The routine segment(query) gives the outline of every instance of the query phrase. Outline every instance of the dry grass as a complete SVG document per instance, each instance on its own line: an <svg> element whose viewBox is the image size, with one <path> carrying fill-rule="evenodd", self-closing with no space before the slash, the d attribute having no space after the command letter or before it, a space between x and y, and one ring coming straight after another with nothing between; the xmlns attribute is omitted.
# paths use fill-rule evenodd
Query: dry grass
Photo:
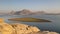
<svg viewBox="0 0 60 34"><path fill-rule="evenodd" d="M17 21L28 22L51 22L51 21L43 19L33 18L12 18L7 20Z"/></svg>

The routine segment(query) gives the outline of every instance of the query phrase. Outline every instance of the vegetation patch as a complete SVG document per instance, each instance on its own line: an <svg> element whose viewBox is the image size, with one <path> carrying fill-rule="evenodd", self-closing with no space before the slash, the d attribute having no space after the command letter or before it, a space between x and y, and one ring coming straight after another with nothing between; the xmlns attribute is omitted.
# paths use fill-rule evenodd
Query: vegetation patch
<svg viewBox="0 0 60 34"><path fill-rule="evenodd" d="M51 22L51 21L43 19L33 18L12 18L7 20L16 21L28 22Z"/></svg>

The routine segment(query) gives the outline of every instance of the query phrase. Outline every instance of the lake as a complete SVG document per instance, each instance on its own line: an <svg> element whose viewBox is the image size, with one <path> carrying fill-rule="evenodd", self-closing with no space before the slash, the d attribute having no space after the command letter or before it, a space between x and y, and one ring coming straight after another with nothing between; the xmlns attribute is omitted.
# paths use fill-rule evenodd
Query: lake
<svg viewBox="0 0 60 34"><path fill-rule="evenodd" d="M60 32L60 15L27 15L29 16L25 15L26 16L18 15L0 15L0 18L4 18L5 22L10 23L21 23L30 25L35 26L36 26L43 31L44 30L49 31ZM23 17L27 17L40 18L50 20L53 22L24 22L12 21L8 21L9 18L22 18Z"/></svg>

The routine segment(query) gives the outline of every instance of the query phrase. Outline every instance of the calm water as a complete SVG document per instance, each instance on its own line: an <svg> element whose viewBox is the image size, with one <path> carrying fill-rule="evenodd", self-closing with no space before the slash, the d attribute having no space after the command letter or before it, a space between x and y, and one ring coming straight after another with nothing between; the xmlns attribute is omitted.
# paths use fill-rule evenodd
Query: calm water
<svg viewBox="0 0 60 34"><path fill-rule="evenodd" d="M27 16L15 15L0 15L0 18L4 18L5 20L5 22L10 23L15 23L18 21L8 21L9 18L16 18L29 17L40 18L45 19L53 21L51 22L19 22L17 23L21 23L31 25L36 26L42 30L43 32L43 30L47 30L51 31L60 32L60 15L31 15Z"/></svg>

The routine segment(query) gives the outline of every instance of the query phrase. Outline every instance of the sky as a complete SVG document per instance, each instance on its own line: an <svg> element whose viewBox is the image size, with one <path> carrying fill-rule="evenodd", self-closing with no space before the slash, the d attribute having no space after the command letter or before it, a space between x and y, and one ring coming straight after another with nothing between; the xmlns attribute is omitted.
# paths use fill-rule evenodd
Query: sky
<svg viewBox="0 0 60 34"><path fill-rule="evenodd" d="M0 0L0 10L11 10L18 11L24 9L34 10L39 11L40 11L53 12L59 13L60 11L60 0Z"/></svg>

